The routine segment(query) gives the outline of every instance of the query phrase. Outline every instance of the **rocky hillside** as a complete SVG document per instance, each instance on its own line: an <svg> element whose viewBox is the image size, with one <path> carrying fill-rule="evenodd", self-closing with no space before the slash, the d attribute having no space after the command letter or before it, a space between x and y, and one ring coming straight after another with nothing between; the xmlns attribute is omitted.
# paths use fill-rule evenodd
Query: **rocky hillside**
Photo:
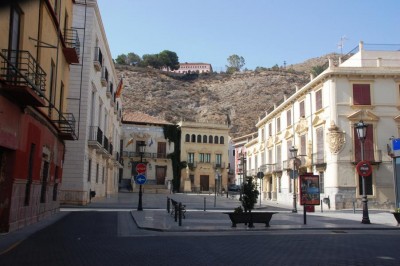
<svg viewBox="0 0 400 266"><path fill-rule="evenodd" d="M116 66L118 76L124 75L124 85L128 86L123 90L124 111L139 111L173 122L179 122L180 120L225 123L229 123L231 136L235 137L253 132L259 117L264 115L268 108L283 98L285 94L289 96L294 93L296 85L300 87L309 82L309 71L313 65L321 65L326 62L326 56L307 61L303 64L293 65L288 69L256 71L248 71L231 75L220 73L205 74L185 76L162 72L158 70L128 66Z"/></svg>

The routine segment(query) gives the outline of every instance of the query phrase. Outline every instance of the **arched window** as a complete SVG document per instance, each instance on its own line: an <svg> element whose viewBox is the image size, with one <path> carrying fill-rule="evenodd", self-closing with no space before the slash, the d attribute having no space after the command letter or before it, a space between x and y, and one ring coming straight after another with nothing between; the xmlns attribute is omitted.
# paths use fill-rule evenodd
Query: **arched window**
<svg viewBox="0 0 400 266"><path fill-rule="evenodd" d="M209 139L209 143L213 143L213 138L210 134Z"/></svg>
<svg viewBox="0 0 400 266"><path fill-rule="evenodd" d="M197 143L201 143L201 139L202 139L201 135L198 135L197 138Z"/></svg>
<svg viewBox="0 0 400 266"><path fill-rule="evenodd" d="M196 137L193 133L191 136L191 142L196 142Z"/></svg>
<svg viewBox="0 0 400 266"><path fill-rule="evenodd" d="M224 137L222 136L220 136L220 144L224 144Z"/></svg>
<svg viewBox="0 0 400 266"><path fill-rule="evenodd" d="M205 135L203 135L203 143L207 143L207 136Z"/></svg>
<svg viewBox="0 0 400 266"><path fill-rule="evenodd" d="M214 139L214 143L217 144L218 144L218 138L219 140L218 136L215 136Z"/></svg>
<svg viewBox="0 0 400 266"><path fill-rule="evenodd" d="M191 135L187 134L185 136L185 142L190 142L190 136Z"/></svg>

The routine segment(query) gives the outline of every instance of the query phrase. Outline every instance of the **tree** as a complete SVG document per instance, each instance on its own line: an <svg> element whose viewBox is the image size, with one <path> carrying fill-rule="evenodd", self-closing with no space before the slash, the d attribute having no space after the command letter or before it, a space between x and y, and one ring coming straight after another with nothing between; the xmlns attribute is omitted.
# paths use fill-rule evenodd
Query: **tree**
<svg viewBox="0 0 400 266"><path fill-rule="evenodd" d="M325 70L323 66L319 65L312 67L311 72L315 77L322 73Z"/></svg>
<svg viewBox="0 0 400 266"><path fill-rule="evenodd" d="M127 62L129 65L133 65L135 66L139 64L142 60L139 55L136 54L132 52L130 53L128 53L127 58Z"/></svg>
<svg viewBox="0 0 400 266"><path fill-rule="evenodd" d="M227 58L228 63L227 70L228 73L232 73L238 71L242 70L241 69L245 64L245 59L241 56L239 56L235 54L233 54Z"/></svg>
<svg viewBox="0 0 400 266"><path fill-rule="evenodd" d="M160 69L162 66L161 60L159 59L158 54L146 54L142 56L144 66L150 66L157 69Z"/></svg>
<svg viewBox="0 0 400 266"><path fill-rule="evenodd" d="M256 189L256 185L253 179L253 177L249 176L248 176L246 181L243 185L243 189L242 200L241 198L242 205L246 213L247 211L251 212L252 208L253 210L255 205L256 204L259 193L260 192Z"/></svg>
<svg viewBox="0 0 400 266"><path fill-rule="evenodd" d="M127 55L123 54L121 54L117 56L116 60L115 60L117 64L126 65L127 63Z"/></svg>
<svg viewBox="0 0 400 266"><path fill-rule="evenodd" d="M159 59L161 62L162 66L167 68L167 69L172 71L174 70L178 70L180 66L178 57L176 53L168 50L164 50L158 54Z"/></svg>

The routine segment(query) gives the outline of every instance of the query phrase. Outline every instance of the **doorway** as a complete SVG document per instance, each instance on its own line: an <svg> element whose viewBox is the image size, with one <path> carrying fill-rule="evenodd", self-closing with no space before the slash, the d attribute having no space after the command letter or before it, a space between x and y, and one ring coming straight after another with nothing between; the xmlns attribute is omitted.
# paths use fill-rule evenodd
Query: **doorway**
<svg viewBox="0 0 400 266"><path fill-rule="evenodd" d="M209 191L209 175L200 175L200 187L201 191Z"/></svg>
<svg viewBox="0 0 400 266"><path fill-rule="evenodd" d="M165 185L166 171L166 166L156 166L156 184L159 185Z"/></svg>

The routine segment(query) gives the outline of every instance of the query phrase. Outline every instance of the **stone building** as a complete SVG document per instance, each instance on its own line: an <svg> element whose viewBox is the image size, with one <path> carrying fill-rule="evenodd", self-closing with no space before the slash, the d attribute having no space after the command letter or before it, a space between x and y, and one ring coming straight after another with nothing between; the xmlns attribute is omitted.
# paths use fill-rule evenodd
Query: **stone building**
<svg viewBox="0 0 400 266"><path fill-rule="evenodd" d="M78 30L72 27L73 8L74 0L58 1L15 1L2 2L0 12L0 177L0 232L12 231L34 223L53 214L59 210L59 191L63 178L63 165L67 141L77 140L75 117L68 110L70 102L68 98L70 86L69 78L71 65L80 63L80 51L83 47L78 37Z"/></svg>
<svg viewBox="0 0 400 266"><path fill-rule="evenodd" d="M131 184L133 189L137 188L133 179L137 176L136 165L141 162L147 165L145 174L147 178L146 184L144 186L144 190L153 189L157 192L169 192L168 188L171 189L171 182L173 178L172 162L168 155L174 152L174 144L164 137L164 126L173 124L166 121L138 112L132 112L130 113L125 113L123 117L123 124L121 145L123 149L122 157L124 164L122 178L120 182L120 189L129 188ZM145 147L142 153L140 149L140 146Z"/></svg>
<svg viewBox="0 0 400 266"><path fill-rule="evenodd" d="M180 160L187 162L188 167L181 170L181 182L180 191L187 192L215 191L216 188L219 191L226 190L228 181L229 159L228 153L229 145L229 136L228 134L229 128L227 124L219 124L181 121L178 124L181 130L181 145Z"/></svg>
<svg viewBox="0 0 400 266"><path fill-rule="evenodd" d="M212 68L211 64L205 63L189 63L185 62L187 63L180 63L180 68L177 70L171 71L171 72L184 74L197 73L212 73Z"/></svg>
<svg viewBox="0 0 400 266"><path fill-rule="evenodd" d="M122 80L117 77L107 39L96 0L87 0L83 1L75 1L73 19L73 27L85 30L78 31L81 42L82 60L82 65L71 66L70 87L68 98L71 99L67 110L78 118L77 132L78 136L78 141L67 143L67 151L65 155L64 170L64 178L61 190L61 203L69 204L85 205L90 202L92 196L99 197L105 197L117 193L120 169L122 168L120 142L122 119L122 110L121 91L124 86Z"/></svg>
<svg viewBox="0 0 400 266"><path fill-rule="evenodd" d="M311 173L319 175L320 195L322 200L333 209L353 208L353 202L357 208L361 207L362 187L362 177L358 175L355 165L361 160L361 143L356 134L355 124L362 120L367 126L367 133L364 145L364 159L371 163L373 170L371 175L365 178L366 190L370 207L375 208L392 208L394 204L393 173L392 160L385 150L390 138L399 136L400 120L399 112L400 104L400 51L367 49L371 46L360 43L359 47L336 62L330 61L325 70L302 88L297 88L293 95L268 110L265 116L256 123L258 130L258 137L256 145L246 144L250 171L256 174L258 167L264 174L264 198L290 204L293 200L293 193L298 193L296 173ZM295 169L289 150L293 145L298 151Z"/></svg>

